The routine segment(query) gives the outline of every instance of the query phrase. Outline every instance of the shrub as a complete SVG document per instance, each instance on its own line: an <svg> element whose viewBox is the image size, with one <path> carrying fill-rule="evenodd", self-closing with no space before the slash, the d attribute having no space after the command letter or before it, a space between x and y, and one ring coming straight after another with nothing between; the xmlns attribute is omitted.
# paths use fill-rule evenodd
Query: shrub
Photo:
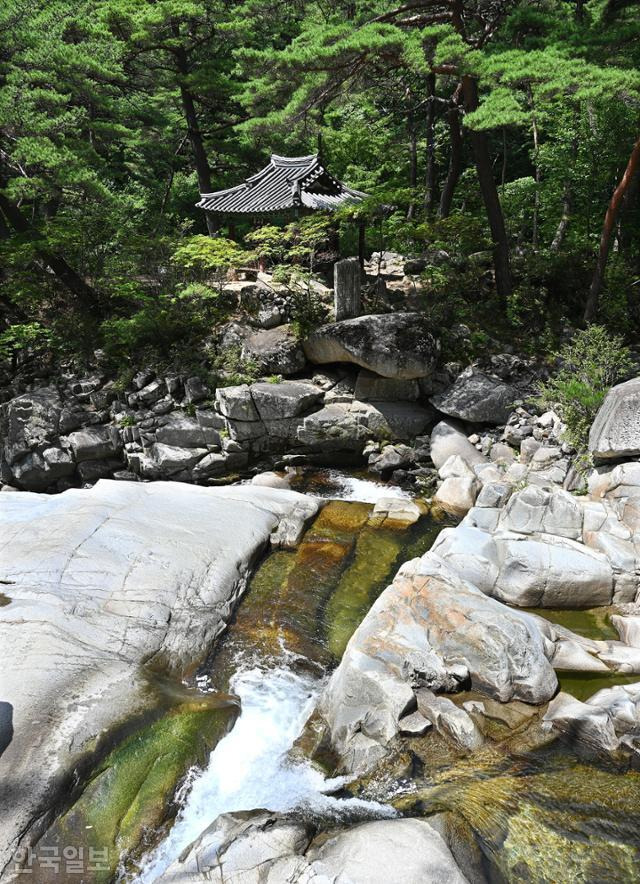
<svg viewBox="0 0 640 884"><path fill-rule="evenodd" d="M102 342L107 357L121 366L132 360L139 360L141 353L167 355L173 350L198 341L211 331L211 326L225 318L225 309L220 305L218 291L200 284L190 284L173 296L165 295L140 297L136 305L137 309L131 315L114 317L103 322L100 327Z"/></svg>
<svg viewBox="0 0 640 884"><path fill-rule="evenodd" d="M224 274L230 268L242 266L250 256L235 242L221 237L212 237L205 235L195 235L187 238L174 250L171 261L174 265L197 276L213 273L219 276Z"/></svg>
<svg viewBox="0 0 640 884"><path fill-rule="evenodd" d="M44 351L53 344L53 334L38 322L32 322L23 324L14 324L0 335L0 359L10 359L15 362L18 357L27 354L36 355Z"/></svg>
<svg viewBox="0 0 640 884"><path fill-rule="evenodd" d="M537 400L540 406L554 409L566 426L565 439L583 455L587 450L589 430L609 388L628 374L633 365L628 348L624 346L620 336L611 336L603 326L593 325L577 333L571 342L565 345L556 355L561 365L550 379L540 385Z"/></svg>
<svg viewBox="0 0 640 884"><path fill-rule="evenodd" d="M250 358L243 358L241 348L236 345L225 349L216 355L212 362L213 373L216 387L224 387L245 384L250 384L257 380L260 374L260 368L257 362Z"/></svg>

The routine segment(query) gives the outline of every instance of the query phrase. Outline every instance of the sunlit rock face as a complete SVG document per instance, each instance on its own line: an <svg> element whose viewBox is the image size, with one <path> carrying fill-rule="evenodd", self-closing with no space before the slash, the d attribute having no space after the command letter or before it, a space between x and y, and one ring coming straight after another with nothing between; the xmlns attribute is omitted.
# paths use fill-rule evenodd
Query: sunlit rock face
<svg viewBox="0 0 640 884"><path fill-rule="evenodd" d="M413 379L431 376L434 369L439 350L438 344L431 332L429 322L423 314L413 313L395 313L363 316L325 325L315 330L304 343L305 354L313 364L325 364L337 362L347 362L357 365L385 378Z"/></svg>
<svg viewBox="0 0 640 884"><path fill-rule="evenodd" d="M600 461L612 460L640 455L640 378L634 378L610 389L592 425L589 437L589 449L594 458Z"/></svg>
<svg viewBox="0 0 640 884"><path fill-rule="evenodd" d="M28 493L3 494L0 503L0 575L8 601L0 609L0 644L3 649L2 694L5 747L0 759L0 772L7 790L0 814L3 847L9 857L19 836L63 784L65 774L81 754L95 748L95 739L108 728L145 709L153 700L139 674L141 663L180 671L196 662L225 625L245 584L248 570L284 519L311 517L317 508L314 502L292 491L252 486L209 489L173 483L144 484L102 481L92 488L51 496Z"/></svg>

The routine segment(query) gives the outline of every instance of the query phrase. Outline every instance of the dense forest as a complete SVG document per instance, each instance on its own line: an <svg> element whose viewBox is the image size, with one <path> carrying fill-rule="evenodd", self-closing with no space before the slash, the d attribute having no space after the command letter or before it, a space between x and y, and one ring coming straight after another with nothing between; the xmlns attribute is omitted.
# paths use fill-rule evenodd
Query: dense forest
<svg viewBox="0 0 640 884"><path fill-rule="evenodd" d="M568 329L594 321L632 339L640 321L640 17L634 0L411 0L405 3L247 0L5 0L0 13L0 353L6 368L61 357L85 358L99 347L120 368L147 351L166 358L191 352L227 311L217 283L233 269L264 261L304 272L330 248L329 223L319 218L250 220L235 227L195 207L199 195L236 184L262 167L272 152L292 156L314 152L320 138L323 156L333 174L369 195L363 204L336 213L342 254L356 253L354 218L366 222L367 248L435 257L422 272L421 300L438 332L466 322L478 350L491 337L533 354L551 350Z"/></svg>

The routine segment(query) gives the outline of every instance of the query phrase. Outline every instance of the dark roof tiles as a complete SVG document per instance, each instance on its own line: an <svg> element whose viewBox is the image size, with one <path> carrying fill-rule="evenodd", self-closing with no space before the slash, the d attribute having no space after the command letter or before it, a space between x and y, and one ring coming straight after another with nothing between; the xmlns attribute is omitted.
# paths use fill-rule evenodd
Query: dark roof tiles
<svg viewBox="0 0 640 884"><path fill-rule="evenodd" d="M312 209L334 210L344 203L357 203L363 200L366 194L348 187L330 175L317 155L298 157L283 157L273 154L267 166L235 187L207 194L202 194L197 206L206 210L224 214L229 213L252 214L283 211L300 206Z"/></svg>

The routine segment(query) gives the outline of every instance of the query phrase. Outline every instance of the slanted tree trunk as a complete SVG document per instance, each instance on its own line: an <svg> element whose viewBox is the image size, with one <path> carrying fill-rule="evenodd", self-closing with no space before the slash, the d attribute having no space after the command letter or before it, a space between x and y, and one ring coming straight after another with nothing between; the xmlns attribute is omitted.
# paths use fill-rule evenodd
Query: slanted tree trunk
<svg viewBox="0 0 640 884"><path fill-rule="evenodd" d="M427 89L428 97L426 113L426 165L425 188L425 210L428 216L432 216L436 203L437 173L435 155L435 122L436 114L435 95L436 77L432 72L427 79Z"/></svg>
<svg viewBox="0 0 640 884"><path fill-rule="evenodd" d="M195 98L185 83L189 72L189 67L187 53L181 46L174 51L177 70L180 77L180 91L181 101L187 125L187 132L193 155L200 193L209 193L213 190L212 186L211 171L206 153L195 107ZM215 220L210 212L205 212L207 228L210 235L214 235L216 231ZM176 37L180 36L179 29L177 25L172 28Z"/></svg>
<svg viewBox="0 0 640 884"><path fill-rule="evenodd" d="M99 303L98 295L63 258L38 245L38 242L42 239L40 234L25 218L19 208L15 205L5 196L0 193L0 210L11 228L17 233L25 235L35 243L38 256L42 262L75 297L82 305L95 311Z"/></svg>
<svg viewBox="0 0 640 884"><path fill-rule="evenodd" d="M486 133L469 129L469 135L473 150L476 170L494 244L493 255L497 292L502 298L506 298L511 294L512 288L509 245L504 218L493 173L488 140ZM477 109L479 103L477 82L473 77L466 75L462 78L462 88L465 110L469 113Z"/></svg>
<svg viewBox="0 0 640 884"><path fill-rule="evenodd" d="M448 110L447 118L449 126L450 142L449 165L446 179L441 193L438 211L438 218L442 219L448 217L451 211L454 193L463 168L463 143L460 122L459 109L456 104Z"/></svg>
<svg viewBox="0 0 640 884"><path fill-rule="evenodd" d="M586 323L591 322L595 316L603 284L607 261L611 245L611 241L617 218L625 196L640 165L640 136L638 136L632 150L625 170L611 197L605 216L602 229L598 257L590 289L585 308L584 319Z"/></svg>

